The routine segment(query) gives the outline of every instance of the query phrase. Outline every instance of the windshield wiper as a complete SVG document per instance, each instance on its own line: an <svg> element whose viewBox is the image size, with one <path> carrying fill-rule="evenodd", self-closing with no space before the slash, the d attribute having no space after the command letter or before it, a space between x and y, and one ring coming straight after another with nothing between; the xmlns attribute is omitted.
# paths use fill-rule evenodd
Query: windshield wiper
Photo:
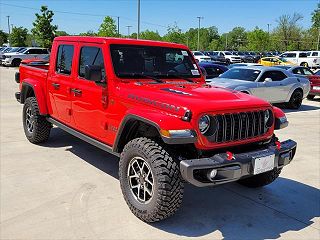
<svg viewBox="0 0 320 240"><path fill-rule="evenodd" d="M194 82L193 80L183 76L176 74L168 74L165 76L170 77L174 77L185 80L189 82L195 83Z"/></svg>
<svg viewBox="0 0 320 240"><path fill-rule="evenodd" d="M128 76L133 77L143 77L148 78L154 80L159 83L164 83L164 81L163 80L151 75L149 75L142 73L121 73L123 74L118 74L119 77L124 77Z"/></svg>

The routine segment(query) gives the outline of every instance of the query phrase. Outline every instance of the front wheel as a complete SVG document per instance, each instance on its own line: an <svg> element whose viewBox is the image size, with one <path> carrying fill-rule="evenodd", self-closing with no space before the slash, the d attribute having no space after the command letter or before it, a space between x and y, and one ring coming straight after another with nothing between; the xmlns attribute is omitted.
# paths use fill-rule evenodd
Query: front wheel
<svg viewBox="0 0 320 240"><path fill-rule="evenodd" d="M276 180L279 176L281 172L281 169L273 169L273 170L263 173L250 177L243 179L239 180L238 183L247 187L251 188L255 188L262 187L271 183Z"/></svg>
<svg viewBox="0 0 320 240"><path fill-rule="evenodd" d="M23 125L25 134L28 140L32 143L39 143L47 141L49 137L51 128L51 124L48 122L44 116L40 115L39 109L37 101L35 97L30 97L28 98L27 98L24 104L23 111Z"/></svg>
<svg viewBox="0 0 320 240"><path fill-rule="evenodd" d="M140 219L146 222L154 222L162 220L174 214L181 205L183 196L184 186L180 173L179 166L168 153L165 149L152 140L143 137L137 138L129 142L125 147L120 157L119 170L119 177L121 189L125 200L131 211L135 215Z"/></svg>

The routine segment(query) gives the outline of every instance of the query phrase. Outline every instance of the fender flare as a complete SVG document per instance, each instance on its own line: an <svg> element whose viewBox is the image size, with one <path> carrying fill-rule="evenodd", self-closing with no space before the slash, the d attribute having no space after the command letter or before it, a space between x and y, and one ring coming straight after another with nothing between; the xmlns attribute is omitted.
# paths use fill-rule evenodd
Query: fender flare
<svg viewBox="0 0 320 240"><path fill-rule="evenodd" d="M117 132L116 138L115 138L113 146L113 151L118 153L120 152L121 144L121 139L125 138L123 134L126 134L126 127L128 127L131 121L139 121L147 124L152 126L158 131L159 135L166 144L184 144L193 143L196 141L196 137L184 138L167 137L163 136L160 132L161 129L170 130L176 130L174 129L170 129L173 125L169 126L168 125L169 129L164 128L165 124L166 121L162 119L161 121L158 117L158 121L162 124L162 128L156 121L157 119L155 115L151 116L150 114L149 117L150 118L142 117L136 113L132 112L126 115L121 122ZM179 129L190 129L191 127L190 123L188 122L183 121L178 118L174 119L180 122L181 121L180 125L174 124L176 126L182 127ZM168 116L163 115L167 118Z"/></svg>
<svg viewBox="0 0 320 240"><path fill-rule="evenodd" d="M27 94L30 88L31 88L35 96L39 107L39 111L41 115L47 115L48 113L45 95L41 87L37 83L33 84L32 85L32 81L33 80L29 81L26 79L25 79L21 86L21 93L20 100L22 105L25 101L27 97Z"/></svg>

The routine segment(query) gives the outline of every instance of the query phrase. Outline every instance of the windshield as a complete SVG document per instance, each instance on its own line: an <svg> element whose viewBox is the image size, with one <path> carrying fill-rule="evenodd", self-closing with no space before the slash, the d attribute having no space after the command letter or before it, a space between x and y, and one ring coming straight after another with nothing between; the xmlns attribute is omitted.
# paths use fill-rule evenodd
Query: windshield
<svg viewBox="0 0 320 240"><path fill-rule="evenodd" d="M284 58L278 58L280 61L285 62L289 62Z"/></svg>
<svg viewBox="0 0 320 240"><path fill-rule="evenodd" d="M235 79L249 81L255 81L259 75L261 71L252 69L240 68L233 68L220 75L220 78Z"/></svg>
<svg viewBox="0 0 320 240"><path fill-rule="evenodd" d="M224 52L225 55L232 55L232 53L230 52Z"/></svg>
<svg viewBox="0 0 320 240"><path fill-rule="evenodd" d="M200 52L194 52L192 53L196 56L203 56L204 54Z"/></svg>
<svg viewBox="0 0 320 240"><path fill-rule="evenodd" d="M182 76L190 78L195 77L200 77L200 74L191 54L187 51L182 49L174 48L161 47L137 45L111 45L110 47L112 60L115 73L118 77L129 78L142 78L140 77L149 78L146 76L153 76L167 78L175 76Z"/></svg>

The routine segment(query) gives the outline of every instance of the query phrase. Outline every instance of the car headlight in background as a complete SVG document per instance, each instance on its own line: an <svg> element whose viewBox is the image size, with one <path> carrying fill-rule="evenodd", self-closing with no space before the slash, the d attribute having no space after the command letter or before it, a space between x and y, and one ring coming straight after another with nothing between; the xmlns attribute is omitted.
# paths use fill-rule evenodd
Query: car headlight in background
<svg viewBox="0 0 320 240"><path fill-rule="evenodd" d="M272 111L269 109L267 110L265 110L264 113L264 119L265 125L268 129L269 128L273 125L274 119Z"/></svg>
<svg viewBox="0 0 320 240"><path fill-rule="evenodd" d="M209 130L210 126L210 117L207 115L203 115L199 120L199 124L198 122L200 132L203 134L204 134Z"/></svg>

